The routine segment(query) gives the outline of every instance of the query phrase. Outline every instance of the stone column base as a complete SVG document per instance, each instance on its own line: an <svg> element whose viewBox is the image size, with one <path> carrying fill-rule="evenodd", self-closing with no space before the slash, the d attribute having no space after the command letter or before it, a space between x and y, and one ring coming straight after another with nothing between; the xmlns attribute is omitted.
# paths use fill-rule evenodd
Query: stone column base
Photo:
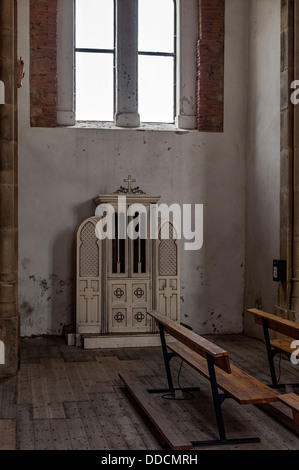
<svg viewBox="0 0 299 470"><path fill-rule="evenodd" d="M4 344L4 352L3 349L3 344L1 348L0 362L1 360L0 369L0 377L15 376L19 366L19 317L14 317L12 318L4 318L0 319L0 339Z"/></svg>

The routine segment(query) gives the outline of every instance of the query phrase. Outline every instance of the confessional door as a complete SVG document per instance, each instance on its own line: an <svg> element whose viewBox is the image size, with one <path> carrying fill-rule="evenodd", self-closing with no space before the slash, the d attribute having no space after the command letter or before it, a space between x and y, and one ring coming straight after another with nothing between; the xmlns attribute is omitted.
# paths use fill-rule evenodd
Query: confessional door
<svg viewBox="0 0 299 470"><path fill-rule="evenodd" d="M108 261L107 265L108 273L108 300L107 304L108 308L108 333L146 333L151 331L151 322L147 315L147 311L153 309L152 294L152 245L146 225L146 218L147 214L140 214L136 212L132 217L128 216L125 226L130 230L130 223L133 230L124 238L120 238L118 229L120 222L120 217L116 212L115 217L115 235L113 239L108 241ZM140 228L143 224L143 230Z"/></svg>
<svg viewBox="0 0 299 470"><path fill-rule="evenodd" d="M96 228L99 218L93 217L85 220L76 231L76 333L96 335L154 333L156 330L146 311L156 309L162 314L178 321L180 320L180 259L179 242L176 231L171 223L160 221L157 239L151 239L146 223L142 229L142 216L137 212L132 216L127 216L124 226L134 228L124 238L118 228L121 222L120 217L116 212L114 228L115 232L113 238L99 239L96 235Z"/></svg>

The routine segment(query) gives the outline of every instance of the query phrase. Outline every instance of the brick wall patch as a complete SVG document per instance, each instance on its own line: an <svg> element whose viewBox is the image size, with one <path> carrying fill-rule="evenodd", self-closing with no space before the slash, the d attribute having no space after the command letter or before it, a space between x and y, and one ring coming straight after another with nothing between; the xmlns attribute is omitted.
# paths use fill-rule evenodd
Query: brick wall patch
<svg viewBox="0 0 299 470"><path fill-rule="evenodd" d="M31 126L36 127L55 127L57 124L57 0L30 0L30 118Z"/></svg>
<svg viewBox="0 0 299 470"><path fill-rule="evenodd" d="M225 0L199 0L199 37L197 45L197 126L199 131L214 132L223 132L224 91L224 36L225 14Z"/></svg>

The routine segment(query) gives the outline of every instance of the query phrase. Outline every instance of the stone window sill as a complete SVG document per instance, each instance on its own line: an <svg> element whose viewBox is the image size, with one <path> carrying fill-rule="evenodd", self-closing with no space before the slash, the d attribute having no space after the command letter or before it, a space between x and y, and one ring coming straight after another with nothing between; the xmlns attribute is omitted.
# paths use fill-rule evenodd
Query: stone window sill
<svg viewBox="0 0 299 470"><path fill-rule="evenodd" d="M93 121L76 121L75 125L67 126L58 126L61 127L65 127L73 129L87 129L108 130L129 131L127 130L140 131L162 131L173 132L177 134L186 134L190 132L199 132L195 129L181 129L176 127L175 124L153 123L143 123L138 127L122 127L116 126L113 122Z"/></svg>

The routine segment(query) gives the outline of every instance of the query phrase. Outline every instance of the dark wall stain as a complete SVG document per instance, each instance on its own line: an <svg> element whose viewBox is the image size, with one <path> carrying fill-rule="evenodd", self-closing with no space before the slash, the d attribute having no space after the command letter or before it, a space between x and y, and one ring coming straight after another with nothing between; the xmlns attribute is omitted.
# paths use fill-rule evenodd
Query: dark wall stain
<svg viewBox="0 0 299 470"><path fill-rule="evenodd" d="M25 271L28 267L30 263L30 258L24 258L21 263L22 266Z"/></svg>
<svg viewBox="0 0 299 470"><path fill-rule="evenodd" d="M255 308L259 309L260 310L264 310L263 306L263 302L262 298L261 293L259 293L256 295L255 302Z"/></svg>
<svg viewBox="0 0 299 470"><path fill-rule="evenodd" d="M49 277L50 282L53 284L56 282L59 277L57 276L59 275L54 274L50 274Z"/></svg>
<svg viewBox="0 0 299 470"><path fill-rule="evenodd" d="M41 288L41 296L44 296L48 289L49 289L46 279L42 279L39 283L39 285Z"/></svg>
<svg viewBox="0 0 299 470"><path fill-rule="evenodd" d="M29 316L30 315L34 312L34 309L28 302L24 301L20 306L20 308L24 314Z"/></svg>
<svg viewBox="0 0 299 470"><path fill-rule="evenodd" d="M73 282L73 277L66 280L59 279L59 276L55 274L49 274L49 280L43 278L39 278L34 274L29 275L29 279L39 286L41 292L40 294L43 298L47 293L47 301L50 301L52 297L51 291L56 293L57 295L63 293L65 287L72 286ZM48 291L51 289L50 293Z"/></svg>

